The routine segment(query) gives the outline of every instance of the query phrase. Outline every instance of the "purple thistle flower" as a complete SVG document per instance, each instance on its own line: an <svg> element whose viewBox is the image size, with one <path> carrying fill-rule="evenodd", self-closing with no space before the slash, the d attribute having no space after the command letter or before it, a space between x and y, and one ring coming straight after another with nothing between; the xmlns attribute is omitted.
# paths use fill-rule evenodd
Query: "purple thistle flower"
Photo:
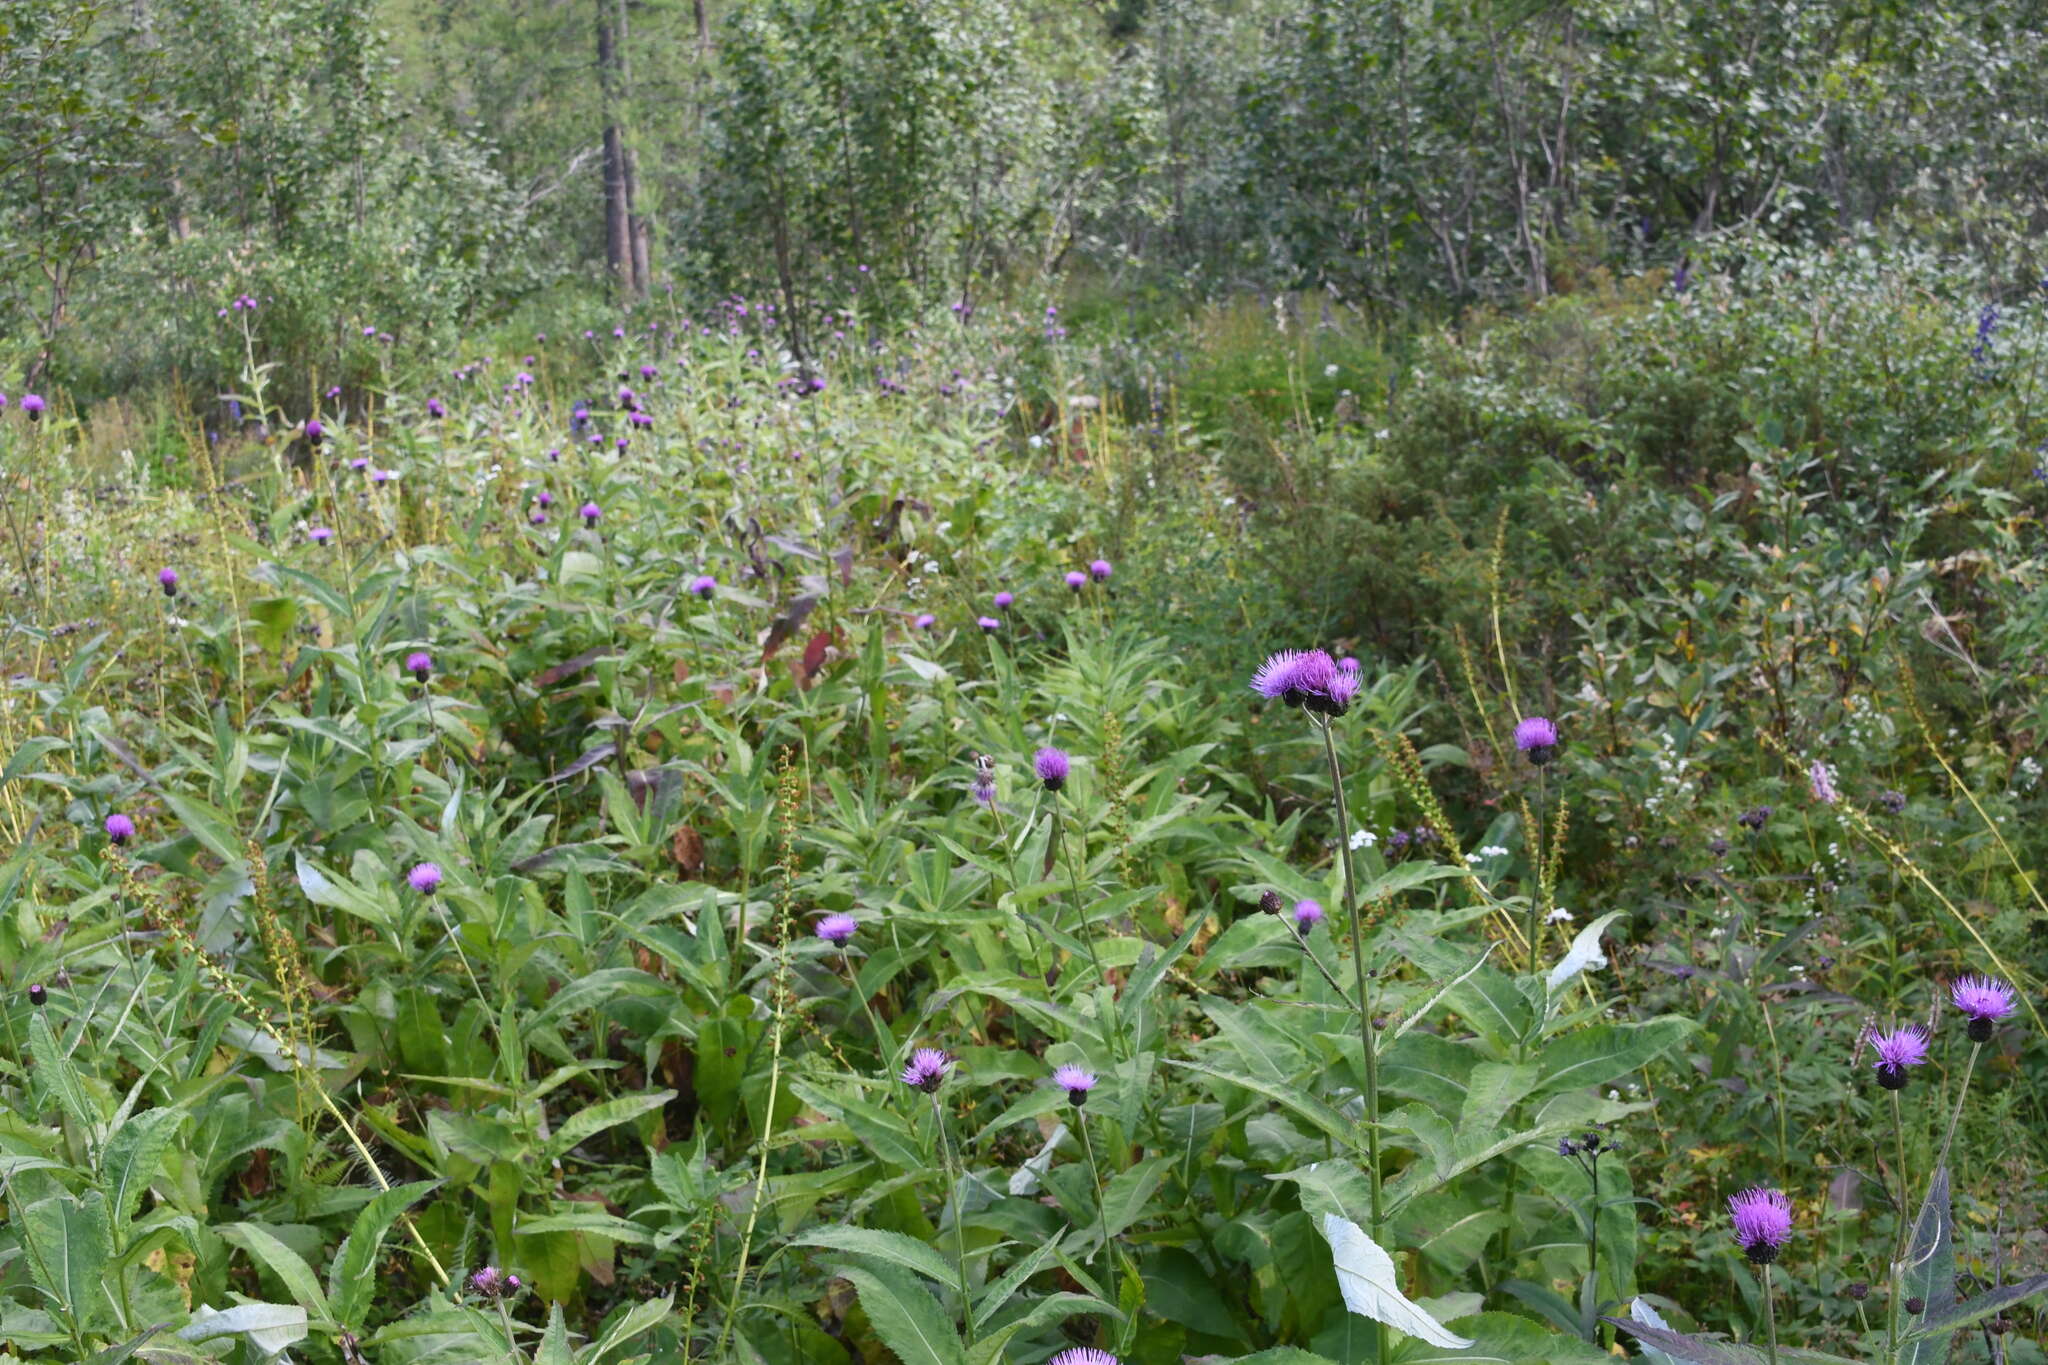
<svg viewBox="0 0 2048 1365"><path fill-rule="evenodd" d="M1270 655L1255 672L1250 686L1260 695L1325 716L1343 715L1359 689L1358 675L1343 671L1324 650L1307 651L1283 650Z"/></svg>
<svg viewBox="0 0 2048 1365"><path fill-rule="evenodd" d="M430 398L427 402L426 406L429 416L436 419L445 417L446 413L445 407L438 399Z"/></svg>
<svg viewBox="0 0 2048 1365"><path fill-rule="evenodd" d="M390 482L395 476L395 472L388 469L379 469L371 471L371 478L374 484L382 485Z"/></svg>
<svg viewBox="0 0 2048 1365"><path fill-rule="evenodd" d="M431 655L425 651L414 651L406 656L403 667L405 671L413 675L416 681L423 684L427 681L432 671L433 663Z"/></svg>
<svg viewBox="0 0 2048 1365"><path fill-rule="evenodd" d="M1907 1025L1883 1032L1873 1029L1866 1035L1876 1054L1874 1065L1881 1086L1890 1090L1901 1090L1907 1081L1907 1068L1925 1064L1929 1057L1929 1034L1917 1025Z"/></svg>
<svg viewBox="0 0 2048 1365"><path fill-rule="evenodd" d="M1302 899L1295 904L1292 911L1292 916L1298 931L1305 934L1316 924L1325 920L1325 910L1315 899Z"/></svg>
<svg viewBox="0 0 2048 1365"><path fill-rule="evenodd" d="M999 611L1008 611L1014 603L1014 595L1007 591L1000 591L994 595L993 603Z"/></svg>
<svg viewBox="0 0 2048 1365"><path fill-rule="evenodd" d="M1996 1023L2014 1012L2018 1006L2014 989L1999 979L1982 976L1965 976L1951 985L1951 999L1955 1007L1969 1018L1967 1034L1972 1041L1980 1043L1988 1040Z"/></svg>
<svg viewBox="0 0 2048 1365"><path fill-rule="evenodd" d="M368 468L369 462L367 457L352 457L348 462L348 466L352 471L361 472Z"/></svg>
<svg viewBox="0 0 2048 1365"><path fill-rule="evenodd" d="M1514 738L1517 749L1527 756L1531 763L1540 766L1549 762L1554 755L1558 742L1558 733L1553 722L1546 717L1530 716L1522 719L1516 727Z"/></svg>
<svg viewBox="0 0 2048 1365"><path fill-rule="evenodd" d="M994 633L1000 629L1001 623L998 619L986 616L978 617L978 626L986 633Z"/></svg>
<svg viewBox="0 0 2048 1365"><path fill-rule="evenodd" d="M1120 1365L1118 1358L1109 1352L1093 1347L1074 1347L1060 1352L1049 1360L1046 1365Z"/></svg>
<svg viewBox="0 0 2048 1365"><path fill-rule="evenodd" d="M487 1298L498 1298L517 1293L523 1286L516 1275L506 1273L494 1266L485 1266L470 1277L469 1284L473 1291Z"/></svg>
<svg viewBox="0 0 2048 1365"><path fill-rule="evenodd" d="M601 508L593 501L587 501L579 510L579 515L584 519L586 526L594 528L601 517Z"/></svg>
<svg viewBox="0 0 2048 1365"><path fill-rule="evenodd" d="M530 513L529 519L530 523L536 526L546 525L548 519L544 511L537 508Z"/></svg>
<svg viewBox="0 0 2048 1365"><path fill-rule="evenodd" d="M308 537L313 543L325 546L333 540L335 533L333 529L325 526L312 527L308 532Z"/></svg>
<svg viewBox="0 0 2048 1365"><path fill-rule="evenodd" d="M1346 656L1338 661L1339 668L1348 673L1356 674L1361 671L1361 662L1354 656Z"/></svg>
<svg viewBox="0 0 2048 1365"><path fill-rule="evenodd" d="M157 579L166 597L175 597L179 576L174 569L166 567L159 571Z"/></svg>
<svg viewBox="0 0 2048 1365"><path fill-rule="evenodd" d="M841 948L852 938L858 928L858 922L853 916L842 913L830 913L821 918L815 926L815 933L817 937Z"/></svg>
<svg viewBox="0 0 2048 1365"><path fill-rule="evenodd" d="M1055 1086L1066 1091L1070 1102L1078 1107L1084 1104L1090 1090L1097 1084L1098 1076L1077 1065L1063 1064L1054 1069L1053 1078Z"/></svg>
<svg viewBox="0 0 2048 1365"><path fill-rule="evenodd" d="M1296 680L1301 671L1304 652L1296 650L1281 650L1270 655L1255 672L1250 683L1253 690L1269 700L1278 700L1292 704L1297 698Z"/></svg>
<svg viewBox="0 0 2048 1365"><path fill-rule="evenodd" d="M130 817L122 813L115 812L105 818L104 827L107 836L116 846L125 845L134 837L135 827Z"/></svg>
<svg viewBox="0 0 2048 1365"><path fill-rule="evenodd" d="M45 400L39 395L32 393L26 393L19 401L19 405L23 413L32 421L38 421L46 408Z"/></svg>
<svg viewBox="0 0 2048 1365"><path fill-rule="evenodd" d="M430 895L434 893L443 880L443 873L436 863L424 862L414 866L407 875L407 881L413 890L424 895Z"/></svg>
<svg viewBox="0 0 2048 1365"><path fill-rule="evenodd" d="M689 585L688 591L699 598L708 600L715 592L718 586L716 578L709 575L699 575L693 579Z"/></svg>
<svg viewBox="0 0 2048 1365"><path fill-rule="evenodd" d="M936 1093L955 1061L943 1049L926 1047L917 1048L901 1073L901 1083L929 1093Z"/></svg>
<svg viewBox="0 0 2048 1365"><path fill-rule="evenodd" d="M1826 804L1833 804L1839 801L1839 794L1834 785L1832 775L1824 761L1815 758L1809 770L1810 788L1815 799Z"/></svg>
<svg viewBox="0 0 2048 1365"><path fill-rule="evenodd" d="M1772 1263L1789 1237L1792 1224L1792 1209L1789 1199L1779 1190L1755 1186L1729 1198L1728 1205L1737 1241L1752 1262L1758 1265Z"/></svg>
<svg viewBox="0 0 2048 1365"><path fill-rule="evenodd" d="M1111 578L1113 571L1112 563L1105 559L1095 559L1089 566L1089 573L1096 582L1106 582Z"/></svg>
<svg viewBox="0 0 2048 1365"><path fill-rule="evenodd" d="M913 621L914 628L921 631L927 631L933 629L936 624L936 616L930 613L920 613Z"/></svg>
<svg viewBox="0 0 2048 1365"><path fill-rule="evenodd" d="M984 772L977 775L971 789L971 795L976 802L986 808L994 809L996 790L992 775Z"/></svg>
<svg viewBox="0 0 2048 1365"><path fill-rule="evenodd" d="M1048 746L1037 750L1033 759L1034 769L1047 792L1057 792L1061 790L1069 777L1070 769L1069 755L1057 748Z"/></svg>
<svg viewBox="0 0 2048 1365"><path fill-rule="evenodd" d="M1067 572L1064 576L1065 583L1073 592L1078 593L1084 589L1089 580L1087 575L1079 570Z"/></svg>
<svg viewBox="0 0 2048 1365"><path fill-rule="evenodd" d="M304 434L310 444L317 446L322 442L325 432L324 426L318 419L308 419L304 427Z"/></svg>

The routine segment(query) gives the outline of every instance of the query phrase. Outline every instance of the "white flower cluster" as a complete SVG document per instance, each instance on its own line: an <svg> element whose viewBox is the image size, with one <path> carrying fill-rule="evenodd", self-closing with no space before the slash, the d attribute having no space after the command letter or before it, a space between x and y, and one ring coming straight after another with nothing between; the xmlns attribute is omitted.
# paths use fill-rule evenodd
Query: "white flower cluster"
<svg viewBox="0 0 2048 1365"><path fill-rule="evenodd" d="M1349 848L1354 851L1375 846L1377 842L1377 837L1374 832L1368 829L1361 828L1354 831L1349 838Z"/></svg>
<svg viewBox="0 0 2048 1365"><path fill-rule="evenodd" d="M1689 776L1690 760L1676 753L1676 740L1667 732L1660 737L1661 749L1651 760L1658 773L1658 789L1644 798L1644 809L1653 814L1677 814L1697 793L1697 783Z"/></svg>
<svg viewBox="0 0 2048 1365"><path fill-rule="evenodd" d="M1468 864L1476 866L1483 861L1493 858L1506 858L1510 852L1506 847L1495 845L1482 846L1478 851L1466 854L1466 860Z"/></svg>

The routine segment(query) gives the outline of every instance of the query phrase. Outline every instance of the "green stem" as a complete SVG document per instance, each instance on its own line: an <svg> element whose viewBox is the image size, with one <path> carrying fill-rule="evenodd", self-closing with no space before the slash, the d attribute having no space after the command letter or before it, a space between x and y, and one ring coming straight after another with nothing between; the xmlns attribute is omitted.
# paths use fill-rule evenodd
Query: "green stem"
<svg viewBox="0 0 2048 1365"><path fill-rule="evenodd" d="M1072 839L1062 839L1069 876L1071 895L1075 905L1079 933L1090 960L1095 985L1099 988L1107 981L1100 962L1081 889L1074 844L1085 837L1076 814ZM1122 1015L1112 987L1108 1007L1114 1028L1119 1060L1129 1060L1132 1050ZM1058 822L1060 806L1055 796L1052 818Z"/></svg>
<svg viewBox="0 0 2048 1365"><path fill-rule="evenodd" d="M1089 1166L1097 1203L1099 1227L1103 1246L1102 1283L1106 1289L1109 1282L1110 1259L1109 1255L1110 1235L1107 1223L1102 1181L1099 1166L1092 1148L1092 1141L1084 1113L1077 1107L1076 1116L1076 1126L1080 1129Z"/></svg>
<svg viewBox="0 0 2048 1365"><path fill-rule="evenodd" d="M878 1057L885 1069L892 1064L891 1049L866 992L859 984L857 972L851 963L846 946L843 942L840 946L843 965L847 973L850 989L859 997L862 1008L874 1033Z"/></svg>
<svg viewBox="0 0 2048 1365"><path fill-rule="evenodd" d="M526 1357L517 1344L513 1327L503 1297L499 1296L496 1301L496 1305L502 1328L505 1335L508 1354L511 1360L524 1363Z"/></svg>
<svg viewBox="0 0 2048 1365"><path fill-rule="evenodd" d="M962 1223L963 1206L960 1199L958 1179L955 1174L947 1127L937 1092L932 1093L932 1106L941 1154L952 1204L954 1244L961 1300L961 1309L967 1344L971 1347L975 1340L974 1316L970 1288L968 1263Z"/></svg>
<svg viewBox="0 0 2048 1365"><path fill-rule="evenodd" d="M1350 831L1342 771L1328 718L1315 721L1321 730L1330 777L1337 828L1338 851L1343 871L1344 902L1354 960L1364 1066L1366 1135L1368 1148L1368 1178L1373 1241L1381 1243L1384 1219L1381 1179L1377 1061L1366 963L1349 835ZM1386 1324L1375 1322L1376 1360L1385 1365L1388 1359L1388 1340Z"/></svg>
<svg viewBox="0 0 2048 1365"><path fill-rule="evenodd" d="M1774 1300L1771 1283L1770 1267L1768 1263L1760 1266L1765 1314L1767 1356L1769 1365L1778 1365L1777 1338L1775 1319Z"/></svg>
<svg viewBox="0 0 2048 1365"><path fill-rule="evenodd" d="M1894 1126L1897 1171L1895 1179L1898 1189L1896 1205L1894 1250L1888 1270L1889 1294L1887 1309L1887 1339L1886 1358L1891 1359L1895 1351L1903 1286L1902 1273L1909 1217L1908 1202L1910 1187L1907 1177L1900 1092L1893 1088L1890 1092Z"/></svg>
<svg viewBox="0 0 2048 1365"><path fill-rule="evenodd" d="M1975 1063L1982 1046L1980 1042L1973 1042L1956 1100L1935 1165L1937 1170L1945 1165L1972 1077Z"/></svg>

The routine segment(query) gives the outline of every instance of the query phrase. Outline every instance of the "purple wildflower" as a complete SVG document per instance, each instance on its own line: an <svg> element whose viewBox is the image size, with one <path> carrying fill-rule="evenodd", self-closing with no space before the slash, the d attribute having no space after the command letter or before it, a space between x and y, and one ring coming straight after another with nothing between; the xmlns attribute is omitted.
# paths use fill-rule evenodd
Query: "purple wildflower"
<svg viewBox="0 0 2048 1365"><path fill-rule="evenodd" d="M718 585L715 577L708 575L699 575L692 580L687 591L701 599L709 599L715 592Z"/></svg>
<svg viewBox="0 0 2048 1365"><path fill-rule="evenodd" d="M904 1084L934 1094L955 1062L943 1049L922 1047L917 1049L903 1069L900 1078Z"/></svg>
<svg viewBox="0 0 2048 1365"><path fill-rule="evenodd" d="M367 457L352 457L348 462L348 466L352 471L361 472L368 468L369 462Z"/></svg>
<svg viewBox="0 0 2048 1365"><path fill-rule="evenodd" d="M1815 799L1826 804L1835 804L1839 799L1839 794L1834 785L1831 772L1825 762L1815 758L1809 770L1810 788Z"/></svg>
<svg viewBox="0 0 2048 1365"><path fill-rule="evenodd" d="M1907 1068L1925 1064L1929 1057L1929 1034L1917 1025L1907 1025L1883 1032L1873 1029L1866 1035L1876 1054L1875 1067L1880 1085L1889 1090L1901 1090L1907 1081Z"/></svg>
<svg viewBox="0 0 2048 1365"><path fill-rule="evenodd" d="M2012 987L1999 979L1981 976L1965 976L1951 985L1951 999L1956 1008L1968 1017L1967 1033L1972 1041L1980 1043L1988 1040L1996 1023L2014 1012L2017 1007L2016 995Z"/></svg>
<svg viewBox="0 0 2048 1365"><path fill-rule="evenodd" d="M32 421L38 421L46 408L45 400L37 394L29 393L23 395L19 402L22 412Z"/></svg>
<svg viewBox="0 0 2048 1365"><path fill-rule="evenodd" d="M304 425L304 434L310 445L318 446L322 442L325 432L324 426L318 419L309 419Z"/></svg>
<svg viewBox="0 0 2048 1365"><path fill-rule="evenodd" d="M104 827L107 836L115 845L125 845L134 837L135 827L131 818L124 814L116 812L105 817Z"/></svg>
<svg viewBox="0 0 2048 1365"><path fill-rule="evenodd" d="M469 1285L473 1291L487 1298L498 1298L517 1293L523 1286L516 1275L506 1273L493 1266L485 1266L470 1277Z"/></svg>
<svg viewBox="0 0 2048 1365"><path fill-rule="evenodd" d="M936 624L936 616L930 613L920 613L913 621L914 628L921 631L927 631L933 629Z"/></svg>
<svg viewBox="0 0 2048 1365"><path fill-rule="evenodd" d="M1304 934L1326 918L1324 908L1315 899L1302 899L1295 904L1292 914L1297 930Z"/></svg>
<svg viewBox="0 0 2048 1365"><path fill-rule="evenodd" d="M586 501L579 510L579 514L583 519L588 527L595 528L601 516L601 508L593 501Z"/></svg>
<svg viewBox="0 0 2048 1365"><path fill-rule="evenodd" d="M1054 1069L1053 1078L1055 1086L1066 1091L1070 1102L1078 1107L1084 1104L1090 1091L1096 1084L1098 1079L1096 1075L1077 1065L1063 1064Z"/></svg>
<svg viewBox="0 0 2048 1365"><path fill-rule="evenodd" d="M443 873L436 863L424 862L414 866L407 875L407 881L413 890L424 895L430 895L434 893L443 880Z"/></svg>
<svg viewBox="0 0 2048 1365"><path fill-rule="evenodd" d="M1106 582L1111 578L1113 571L1112 563L1105 559L1096 559L1089 565L1089 572L1096 582Z"/></svg>
<svg viewBox="0 0 2048 1365"><path fill-rule="evenodd" d="M166 597L175 597L180 576L174 569L166 567L160 570L157 579Z"/></svg>
<svg viewBox="0 0 2048 1365"><path fill-rule="evenodd" d="M1084 589L1089 580L1087 575L1079 570L1067 572L1064 577L1065 584L1074 592L1079 593Z"/></svg>
<svg viewBox="0 0 2048 1365"><path fill-rule="evenodd" d="M430 398L427 402L426 406L429 416L436 419L445 417L446 413L445 407L438 399Z"/></svg>
<svg viewBox="0 0 2048 1365"><path fill-rule="evenodd" d="M1074 1347L1060 1352L1049 1360L1046 1365L1120 1365L1118 1358L1109 1352L1093 1347Z"/></svg>
<svg viewBox="0 0 2048 1365"><path fill-rule="evenodd" d="M1008 611L1014 603L1014 595L1007 591L1000 591L994 595L993 603L999 611Z"/></svg>
<svg viewBox="0 0 2048 1365"><path fill-rule="evenodd" d="M1354 656L1346 656L1338 661L1339 668L1348 673L1356 674L1361 671L1361 662Z"/></svg>
<svg viewBox="0 0 2048 1365"><path fill-rule="evenodd" d="M1069 756L1059 748L1047 746L1037 750L1034 756L1034 770L1047 791L1056 792L1061 790L1069 777L1070 769Z"/></svg>
<svg viewBox="0 0 2048 1365"><path fill-rule="evenodd" d="M312 527L308 532L308 537L313 543L325 546L333 540L335 533L332 528L324 526Z"/></svg>
<svg viewBox="0 0 2048 1365"><path fill-rule="evenodd" d="M1781 1191L1755 1186L1731 1197L1728 1204L1736 1239L1752 1262L1761 1265L1774 1261L1791 1233L1792 1209L1789 1200Z"/></svg>
<svg viewBox="0 0 2048 1365"><path fill-rule="evenodd" d="M836 946L843 947L852 937L858 929L858 922L853 916L842 913L832 913L824 916L816 923L815 932L817 937Z"/></svg>
<svg viewBox="0 0 2048 1365"><path fill-rule="evenodd" d="M405 671L413 675L416 681L423 684L429 679L433 666L432 656L427 651L414 651L406 656L403 666Z"/></svg>
<svg viewBox="0 0 2048 1365"><path fill-rule="evenodd" d="M998 619L986 616L978 617L978 626L986 633L994 633L1000 629L1001 623Z"/></svg>
<svg viewBox="0 0 2048 1365"><path fill-rule="evenodd" d="M1554 755L1558 742L1558 734L1554 723L1546 717L1530 716L1521 720L1516 727L1514 738L1517 749L1526 755L1531 763L1540 766L1549 762Z"/></svg>

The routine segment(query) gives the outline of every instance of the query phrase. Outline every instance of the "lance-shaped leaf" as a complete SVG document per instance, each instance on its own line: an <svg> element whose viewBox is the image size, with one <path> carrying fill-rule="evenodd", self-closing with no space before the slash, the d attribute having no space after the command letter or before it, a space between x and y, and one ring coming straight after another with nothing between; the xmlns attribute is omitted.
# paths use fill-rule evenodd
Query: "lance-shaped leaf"
<svg viewBox="0 0 2048 1365"><path fill-rule="evenodd" d="M1452 1349L1467 1348L1473 1343L1448 1331L1422 1308L1406 1298L1399 1289L1396 1269L1390 1257L1355 1223L1332 1214L1325 1214L1320 1227L1330 1245L1341 1294L1348 1309L1436 1346Z"/></svg>

